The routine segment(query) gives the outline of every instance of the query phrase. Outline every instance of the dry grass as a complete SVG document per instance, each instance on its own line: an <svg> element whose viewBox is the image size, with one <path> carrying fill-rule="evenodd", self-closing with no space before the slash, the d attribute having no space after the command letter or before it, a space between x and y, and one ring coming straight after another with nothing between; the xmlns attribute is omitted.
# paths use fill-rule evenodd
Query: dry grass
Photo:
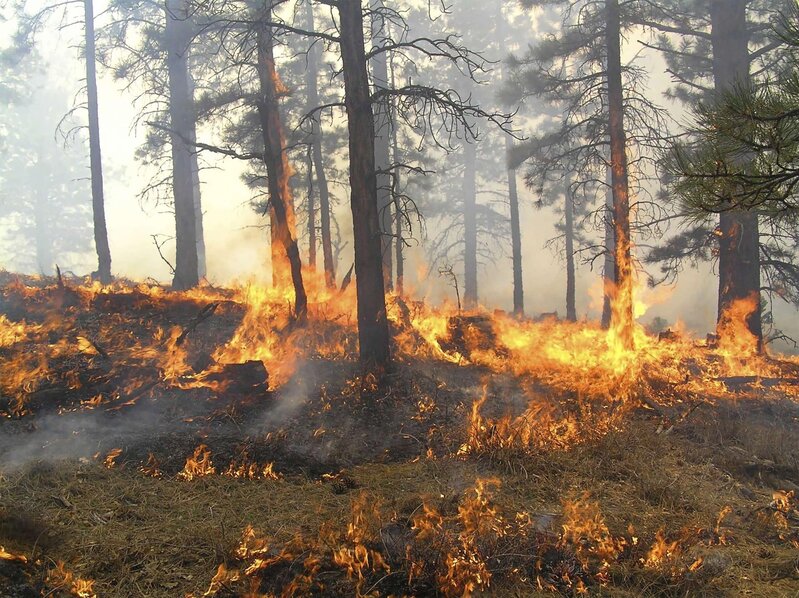
<svg viewBox="0 0 799 598"><path fill-rule="evenodd" d="M721 527L730 540L726 545L691 544L683 558L689 562L701 556L706 562L696 575L672 575L668 569L646 569L630 559L612 567L608 583L594 588L598 595L711 595L795 596L799 592L798 549L780 537L764 516L771 497L766 487L741 492L742 484L708 461L695 459L694 447L683 438L658 436L646 422L634 422L634 427L572 450L532 456L524 466L526 474L512 473L505 466L476 459L449 458L402 463L360 465L347 473L360 489L344 493L332 484L297 476L277 481L244 481L214 476L190 482L146 477L133 470L108 470L97 464L73 462L37 465L20 472L6 473L0 484L0 544L51 564L61 560L79 576L95 580L98 596L178 596L205 592L218 564L229 561L243 529L252 524L279 547L299 534L314 538L325 521L342 530L350 518L352 498L363 490L379 505L383 519L406 524L425 500L445 513L452 511L477 478L497 478L501 482L492 500L502 513L526 512L550 521L551 531L557 534L564 501L588 491L599 504L612 535L629 536L631 525L642 546L650 546L660 528L675 538L684 530L713 529L721 509L732 508ZM531 595L535 587L511 576L496 575L492 591L504 595Z"/></svg>

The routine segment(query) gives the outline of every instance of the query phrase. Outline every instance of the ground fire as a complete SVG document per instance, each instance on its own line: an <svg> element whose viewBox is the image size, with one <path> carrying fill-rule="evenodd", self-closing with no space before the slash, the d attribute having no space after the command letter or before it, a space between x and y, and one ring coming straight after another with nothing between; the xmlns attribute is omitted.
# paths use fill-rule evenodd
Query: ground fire
<svg viewBox="0 0 799 598"><path fill-rule="evenodd" d="M796 399L799 392L799 362L760 352L740 328L750 306L736 304L713 343L681 333L656 336L635 325L635 348L625 349L595 323L520 319L506 314L426 305L393 295L388 302L396 364L388 373L364 375L357 362L354 293L329 290L321 279L309 295L307 321L297 327L282 290L251 285L170 293L148 285L48 281L11 276L3 286L2 353L5 456L2 573L10 585L81 596L124 595L461 595L514 592L577 595L603 590L703 592L767 587L765 578L739 579L740 567L785 565L785 589L795 579L799 516L794 496Z"/></svg>

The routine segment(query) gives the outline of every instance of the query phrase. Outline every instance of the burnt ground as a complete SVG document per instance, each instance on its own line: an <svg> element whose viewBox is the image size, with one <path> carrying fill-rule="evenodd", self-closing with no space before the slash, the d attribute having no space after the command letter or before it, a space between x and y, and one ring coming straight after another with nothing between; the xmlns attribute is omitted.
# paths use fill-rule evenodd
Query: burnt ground
<svg viewBox="0 0 799 598"><path fill-rule="evenodd" d="M28 560L0 559L0 594L5 596L80 595L73 578L53 572L57 562L77 577L92 580L98 596L203 596L220 562L236 567L235 550L244 529L250 524L270 539L277 563L258 578L262 594L286 592L308 555L320 554L314 584L295 589L294 595L353 595L370 591L383 595L462 595L432 569L412 570L401 555L413 553L418 562L438 563L442 555L465 549L465 536L448 529L478 479L497 479L491 502L508 523L520 511L533 517L536 533L514 530L475 540L494 577L486 595L579 594L578 580L594 595L795 596L799 594L799 516L789 492L799 492L799 407L788 398L750 396L659 408L648 403L577 410L573 395L483 368L423 359L405 359L379 383L361 373L352 356L302 361L289 382L272 391L257 383L216 392L206 388L181 389L161 378L153 361L124 353L125 342L163 346L156 330L190 326L210 301L132 291L93 297L51 284L36 292L7 279L0 298L0 312L11 322L48 325L50 330L26 341L0 347L0 362L33 355L65 339L90 338L107 355L66 350L51 357L47 375L32 379L24 389L25 413L14 412L21 394L5 387L0 402L7 416L0 421L0 546ZM372 546L391 564L391 574L377 568L357 577L309 539L292 559L277 557L299 538L320 538L326 525L338 530L341 547L353 545L345 530L356 504L363 496L378 507L380 523ZM555 417L568 415L582 427L582 440L566 445L521 447L500 440L501 428L493 418L523 412L532 385ZM572 545L560 536L567 503L581 500L586 491L599 508L611 534L627 544L605 569L587 539ZM215 348L232 337L245 312L225 290L214 291L215 313L197 325L187 340L188 361L201 371ZM200 443L209 449L217 474L188 481L177 476ZM237 479L221 475L230 463L272 463L280 479ZM484 446L466 451L473 402L486 392ZM445 518L437 537L410 534L423 503L435 506ZM661 564L646 566L647 553L660 533L675 546ZM246 586L232 580L215 589L218 596L245 595ZM612 425L598 426L607 408L613 412ZM103 460L117 448L119 453L108 468ZM775 503L775 492L787 497L785 506ZM275 334L289 334L285 326L275 324ZM85 403L99 394L104 398L95 406Z"/></svg>

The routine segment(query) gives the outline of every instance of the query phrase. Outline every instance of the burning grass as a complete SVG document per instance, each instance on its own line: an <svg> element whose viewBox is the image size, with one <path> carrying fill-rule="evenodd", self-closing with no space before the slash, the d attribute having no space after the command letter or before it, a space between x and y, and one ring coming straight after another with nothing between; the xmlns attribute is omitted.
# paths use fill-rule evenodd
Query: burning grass
<svg viewBox="0 0 799 598"><path fill-rule="evenodd" d="M307 326L292 322L285 292L249 287L173 293L142 285L100 286L27 284L17 280L4 287L0 309L0 371L11 375L1 378L3 475L0 484L0 587L9 595L187 596L520 595L797 595L799 524L795 495L799 490L798 363L754 354L730 315L725 336L712 346L675 334L658 341L637 328L635 352L616 346L612 335L588 323L520 321L504 314L462 313L393 298L390 309L398 365L380 378L360 371L354 362L353 297L319 288L312 292Z"/></svg>
<svg viewBox="0 0 799 598"><path fill-rule="evenodd" d="M357 488L343 492L322 479L292 474L281 480L241 480L215 475L188 482L175 476L152 478L126 468L109 470L96 463L39 464L5 477L2 484L2 522L12 515L32 522L29 533L10 538L7 548L30 559L58 559L79 577L94 580L97 595L130 596L194 596L267 595L342 595L463 595L470 588L504 595L596 592L619 595L751 592L755 595L793 595L797 587L794 500L788 493L773 497L758 487L749 500L737 484L712 464L693 461L683 441L654 435L652 425L643 424L634 432L613 433L595 443L530 460L526 477L488 463L454 457L409 463L363 464L347 471ZM654 436L642 440L642 430ZM9 526L0 527L7 538Z"/></svg>

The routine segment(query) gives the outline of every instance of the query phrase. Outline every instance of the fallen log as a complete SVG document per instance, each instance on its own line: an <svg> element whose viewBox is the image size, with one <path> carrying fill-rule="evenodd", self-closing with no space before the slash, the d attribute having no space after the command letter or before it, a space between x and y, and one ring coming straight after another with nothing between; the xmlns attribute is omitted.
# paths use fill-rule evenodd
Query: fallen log
<svg viewBox="0 0 799 598"><path fill-rule="evenodd" d="M508 351L499 340L494 328L492 319L483 315L459 315L449 317L447 328L447 336L438 339L440 347L447 352L457 352L469 359L474 351L486 351L491 350L502 353Z"/></svg>
<svg viewBox="0 0 799 598"><path fill-rule="evenodd" d="M213 388L218 392L246 395L266 392L268 388L268 372L261 361L248 361L243 363L225 364L218 364L210 368L199 378L203 383Z"/></svg>
<svg viewBox="0 0 799 598"><path fill-rule="evenodd" d="M715 381L722 382L728 389L732 390L757 385L767 388L771 388L783 385L790 386L799 386L799 378L773 377L747 376L730 376L726 377L713 378Z"/></svg>

